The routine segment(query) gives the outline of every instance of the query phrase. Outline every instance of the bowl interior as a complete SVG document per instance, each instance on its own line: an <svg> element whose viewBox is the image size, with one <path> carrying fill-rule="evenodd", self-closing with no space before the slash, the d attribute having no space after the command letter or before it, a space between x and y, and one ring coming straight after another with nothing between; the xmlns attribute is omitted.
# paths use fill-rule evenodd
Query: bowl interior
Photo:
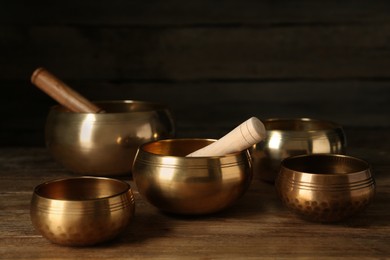
<svg viewBox="0 0 390 260"><path fill-rule="evenodd" d="M99 199L112 197L126 192L130 187L127 183L117 180L105 178L84 177L76 178L63 179L45 183L38 185L34 192L39 196L50 199L59 200L78 200L76 201Z"/></svg>
<svg viewBox="0 0 390 260"><path fill-rule="evenodd" d="M142 149L146 152L153 154L161 155L174 156L185 156L189 154L194 151L211 144L215 140L207 139L171 139L167 140L164 140L153 142L143 145L141 149Z"/></svg>
<svg viewBox="0 0 390 260"><path fill-rule="evenodd" d="M368 163L364 161L359 159L346 156L336 155L307 155L305 156L301 156L293 157L286 159L282 163L283 167L285 167L291 170L299 172L317 174L349 174L364 171L368 169L369 167Z"/></svg>

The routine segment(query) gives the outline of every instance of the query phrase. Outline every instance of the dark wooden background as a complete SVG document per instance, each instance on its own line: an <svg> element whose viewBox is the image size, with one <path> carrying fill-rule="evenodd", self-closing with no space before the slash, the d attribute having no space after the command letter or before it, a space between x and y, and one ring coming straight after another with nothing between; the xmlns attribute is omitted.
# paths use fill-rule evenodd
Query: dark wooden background
<svg viewBox="0 0 390 260"><path fill-rule="evenodd" d="M40 146L44 144L43 128L48 108L56 103L29 83L31 72L38 66L44 66L91 100L112 99L131 99L157 101L168 104L177 118L178 136L218 137L252 115L262 119L272 117L313 117L336 121L347 129L390 128L390 1L347 1L238 1L228 0L203 1L142 1L108 0L28 1L14 0L0 3L0 113L0 146Z"/></svg>

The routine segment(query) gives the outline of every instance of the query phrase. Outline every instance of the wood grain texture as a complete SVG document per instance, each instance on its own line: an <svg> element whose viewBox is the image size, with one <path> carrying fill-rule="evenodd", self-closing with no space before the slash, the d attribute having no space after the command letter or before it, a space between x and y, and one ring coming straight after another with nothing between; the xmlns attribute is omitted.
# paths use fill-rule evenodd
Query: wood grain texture
<svg viewBox="0 0 390 260"><path fill-rule="evenodd" d="M148 28L89 26L32 26L27 28L16 26L0 26L0 33L8 40L0 42L1 67L0 80L24 78L26 71L29 76L36 67L43 66L57 74L63 73L63 79L138 80L219 80L320 79L369 79L373 78L388 79L390 75L388 69L390 65L390 47L387 40L390 34L390 23L383 24L314 26L242 27L216 27L164 28L154 27ZM17 49L17 52L10 52L9 49Z"/></svg>
<svg viewBox="0 0 390 260"><path fill-rule="evenodd" d="M210 2L206 0L190 1L185 2L176 0L163 1L153 0L147 2L119 0L102 1L86 0L82 1L72 0L57 2L46 1L42 0L31 2L20 0L15 0L5 4L0 11L1 22L23 25L52 23L56 24L97 25L108 24L113 26L118 25L130 25L134 26L157 25L164 26L197 25L249 25L258 24L262 25L279 24L319 24L352 23L362 24L367 23L389 21L388 13L390 8L387 0L375 0L371 1L361 0L348 0L340 2L336 0L326 1L315 1L305 0L297 2L285 1L260 1L252 0L240 1L230 0Z"/></svg>
<svg viewBox="0 0 390 260"><path fill-rule="evenodd" d="M388 79L389 47L388 41L390 21L388 14L390 4L386 1L320 1L302 1L295 3L284 1L273 2L243 1L220 1L216 2L194 1L183 3L179 1L151 1L147 3L117 0L113 1L65 1L58 3L43 1L32 2L14 1L5 5L0 11L0 31L3 39L0 43L1 64L0 79L21 79L34 68L41 65L62 73L65 78L108 79L117 80L143 79L195 80L204 79L286 79L307 78L314 79L341 78L345 79L378 77Z"/></svg>
<svg viewBox="0 0 390 260"><path fill-rule="evenodd" d="M0 97L1 122L0 135L0 259L231 259L288 258L387 259L390 254L390 164L390 69L390 2L385 0L308 1L218 1L157 1L93 0L73 1L27 1L16 0L3 3L0 9L0 86L2 90ZM29 84L29 77L37 66L45 66L90 100L118 99L150 100L169 104L176 118L179 137L198 137L219 138L248 117L313 117L335 121L345 126L348 144L347 153L368 160L372 166L377 183L377 195L365 213L341 223L324 225L304 221L285 209L278 200L273 186L255 179L249 190L235 206L220 213L202 217L182 217L163 214L151 206L136 193L136 215L133 222L123 235L111 242L93 248L70 248L53 245L40 236L32 227L29 216L29 204L34 186L47 180L74 175L54 162L44 147L44 124L48 109L55 102ZM134 182L127 180L135 190Z"/></svg>
<svg viewBox="0 0 390 260"><path fill-rule="evenodd" d="M171 108L177 123L179 137L196 137L219 138L248 118L255 116L261 119L277 117L310 117L334 121L348 128L362 127L366 128L385 127L390 126L390 97L389 84L385 81L270 81L240 82L231 81L209 82L136 82L119 83L107 81L102 82L98 80L94 81L85 80L68 82L84 96L91 100L127 99L144 100L165 103ZM0 144L11 146L19 145L24 146L38 145L43 146L44 142L44 124L49 108L57 103L37 89L28 82L19 82L7 81L3 88L5 96L0 104L4 111L11 111L3 114L0 131Z"/></svg>
<svg viewBox="0 0 390 260"><path fill-rule="evenodd" d="M349 154L368 160L371 164L377 183L377 193L373 202L365 212L348 220L334 224L321 224L304 221L284 208L277 197L273 186L255 179L247 193L231 208L219 213L201 217L183 217L161 213L145 201L139 194L133 181L126 179L135 191L136 201L136 215L128 229L118 238L110 242L95 247L75 248L56 246L40 236L32 227L29 216L29 206L33 187L47 180L74 175L56 164L44 148L0 148L0 233L0 255L2 259L122 259L126 258L153 259L228 259L289 258L386 259L390 254L390 212L389 208L390 194L390 154L388 150L390 143L389 129L371 131L361 128L346 133L350 136Z"/></svg>
<svg viewBox="0 0 390 260"><path fill-rule="evenodd" d="M14 146L43 145L43 127L48 107L56 103L43 95L33 91L28 80L35 67L44 66L89 99L137 99L163 102L172 107L177 119L179 136L220 137L233 126L253 115L260 118L279 117L316 117L336 121L345 126L381 127L389 126L390 68L390 3L384 0L310 1L206 1L127 1L123 0L79 1L14 1L3 4L0 10L0 86L3 91L0 97L0 111L8 111L2 116L0 132L0 145ZM214 136L208 136L210 127L221 130Z"/></svg>

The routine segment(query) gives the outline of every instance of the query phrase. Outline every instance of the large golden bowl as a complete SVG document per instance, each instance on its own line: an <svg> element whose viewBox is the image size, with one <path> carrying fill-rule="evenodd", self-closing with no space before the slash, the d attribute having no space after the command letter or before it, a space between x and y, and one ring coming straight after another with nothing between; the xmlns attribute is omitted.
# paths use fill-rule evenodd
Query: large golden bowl
<svg viewBox="0 0 390 260"><path fill-rule="evenodd" d="M286 158L297 155L325 153L340 154L344 154L346 149L346 137L342 127L338 124L333 122L307 118L277 118L273 119L268 119L263 121L267 132L267 137L261 142L253 146L251 150L251 155L253 159L253 165L254 173L262 179L272 183L274 182L279 170L281 161Z"/></svg>
<svg viewBox="0 0 390 260"><path fill-rule="evenodd" d="M129 174L138 146L150 141L173 137L175 133L175 125L170 111L163 105L154 103L138 101L103 101L94 103L104 109L106 113L76 113L70 112L61 106L55 106L50 110L45 127L45 136L46 144L52 156L67 169L78 174L100 176L112 176Z"/></svg>
<svg viewBox="0 0 390 260"><path fill-rule="evenodd" d="M110 240L122 232L127 226L133 216L135 207L134 198L130 186L125 182L113 179L98 177L78 177L76 178L70 178L54 180L38 185L34 190L31 202L30 214L33 226L46 238L54 243L67 246L83 246L92 245Z"/></svg>
<svg viewBox="0 0 390 260"><path fill-rule="evenodd" d="M365 209L374 197L375 189L375 182L372 176L369 165L366 161L353 157L343 155L327 154L313 154L290 157L282 161L281 168L276 180L275 186L282 201L289 209L297 213L307 219L320 222L333 222L343 220L360 212Z"/></svg>
<svg viewBox="0 0 390 260"><path fill-rule="evenodd" d="M226 208L230 206L234 203L244 194L252 180L252 174L249 153L245 151L224 156L216 157L184 157L188 154L213 142L213 140L203 139L171 139L151 142L140 146L134 162L133 171L133 175L136 184L141 195L153 205L163 211L180 214L206 214L216 212Z"/></svg>

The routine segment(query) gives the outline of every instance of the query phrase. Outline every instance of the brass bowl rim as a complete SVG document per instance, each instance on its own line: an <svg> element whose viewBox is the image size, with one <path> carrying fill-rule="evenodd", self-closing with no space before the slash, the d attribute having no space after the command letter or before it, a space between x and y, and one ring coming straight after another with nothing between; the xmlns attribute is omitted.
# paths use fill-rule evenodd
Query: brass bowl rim
<svg viewBox="0 0 390 260"><path fill-rule="evenodd" d="M280 167L280 172L284 169L291 171L297 174L304 175L320 176L324 177L349 176L361 174L363 172L370 171L371 167L369 163L366 160L352 156L341 154L332 154L326 153L322 154L318 153L320 154L307 154L299 155L288 157L282 160ZM307 157L305 158L318 157L322 157L343 158L347 158L351 160L359 161L365 165L364 169L356 171L341 174L339 173L319 173L311 172L299 171L286 166L287 161L303 158Z"/></svg>
<svg viewBox="0 0 390 260"><path fill-rule="evenodd" d="M73 202L91 202L105 200L120 196L127 193L130 189L131 192L131 186L127 182L120 180L112 178L105 177L85 176L82 176L78 177L68 177L55 179L44 182L36 186L33 191L33 195L41 198L54 201ZM89 179L100 180L121 183L119 184L125 185L123 190L119 192L117 192L111 195L97 198L79 199L61 199L55 198L48 196L44 196L38 191L45 186L55 183L64 181L75 180L79 180L81 179L85 179L83 180Z"/></svg>
<svg viewBox="0 0 390 260"><path fill-rule="evenodd" d="M263 120L263 122L266 126L267 132L279 132L277 131L284 132L305 132L310 133L328 131L338 129L343 129L342 125L333 121L314 118L306 117L292 117L290 118L286 117L286 118L282 117L280 118L276 117L274 118L270 118ZM272 129L268 129L267 126L268 123L279 122L284 122L290 121L293 122L298 122L321 123L329 125L330 127L320 129L312 130L302 130L286 129L278 128Z"/></svg>
<svg viewBox="0 0 390 260"><path fill-rule="evenodd" d="M207 159L208 160L233 157L234 156L240 155L243 151L236 152L225 155L219 156L212 156L192 157L180 156L159 154L150 152L145 150L144 147L152 143L163 142L185 141L195 141L199 140L204 141L209 141L213 142L217 141L217 139L207 138L171 138L167 139L163 139L151 141L145 143L141 145L140 145L138 149L142 151L144 153L158 157L171 158L187 160L203 160Z"/></svg>
<svg viewBox="0 0 390 260"><path fill-rule="evenodd" d="M155 109L135 111L123 112L118 112L96 113L92 113L74 112L70 111L65 108L61 104L57 104L50 107L49 111L61 114L65 114L74 115L80 114L85 115L90 114L102 116L123 114L144 113L148 113L152 111L169 109L169 108L166 104L162 103L149 101L137 100L123 99L125 100L92 100L91 102L95 104L142 104L147 105L151 107L155 107Z"/></svg>

